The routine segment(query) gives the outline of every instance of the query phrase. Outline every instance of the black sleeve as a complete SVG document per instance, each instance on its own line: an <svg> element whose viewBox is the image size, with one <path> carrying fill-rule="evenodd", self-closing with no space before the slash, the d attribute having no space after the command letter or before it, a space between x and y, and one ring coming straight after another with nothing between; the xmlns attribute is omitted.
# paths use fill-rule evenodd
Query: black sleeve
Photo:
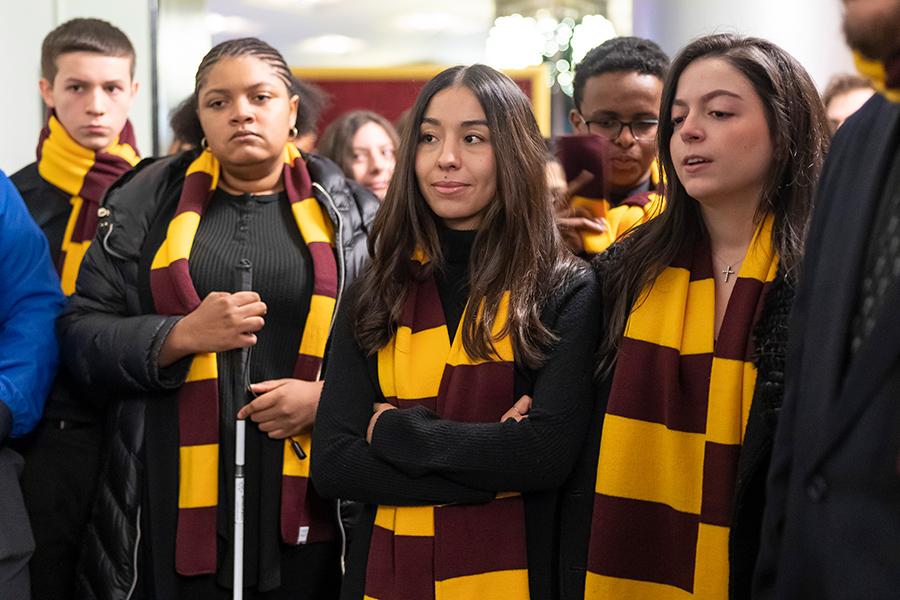
<svg viewBox="0 0 900 600"><path fill-rule="evenodd" d="M179 388L186 377L190 359L184 359L165 369L158 369L158 358L163 342L180 317L154 314L137 314L136 287L137 259L120 258L108 253L99 237L89 248L81 265L74 293L58 323L63 360L69 370L83 385L102 390L116 390L132 392L156 391Z"/></svg>
<svg viewBox="0 0 900 600"><path fill-rule="evenodd" d="M534 491L558 487L571 471L584 439L592 404L595 351L599 338L601 314L599 289L593 273L584 273L545 314L544 320L560 338L535 378L532 408L527 419L497 423L466 423L444 420L424 407L387 411L379 417L372 435L372 448L379 457L414 477L437 473L462 484L494 491Z"/></svg>
<svg viewBox="0 0 900 600"><path fill-rule="evenodd" d="M366 441L366 433L373 411L373 403L379 400L379 394L370 374L368 360L355 341L348 313L353 300L347 298L339 312L331 339L331 347L323 390L314 426L311 459L312 480L318 492L324 496L359 501L370 504L399 505L418 505L486 502L494 498L493 493L459 484L438 475L412 477L376 456Z"/></svg>

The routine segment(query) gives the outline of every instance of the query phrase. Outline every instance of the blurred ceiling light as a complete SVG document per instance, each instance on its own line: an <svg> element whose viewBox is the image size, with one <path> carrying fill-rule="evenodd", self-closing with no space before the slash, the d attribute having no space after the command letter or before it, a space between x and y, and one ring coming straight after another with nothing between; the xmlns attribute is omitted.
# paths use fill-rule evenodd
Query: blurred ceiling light
<svg viewBox="0 0 900 600"><path fill-rule="evenodd" d="M366 43L361 39L338 34L326 34L305 39L295 45L295 50L302 53L329 55L342 55L360 51L365 48Z"/></svg>
<svg viewBox="0 0 900 600"><path fill-rule="evenodd" d="M491 28L486 41L486 57L488 64L498 68L518 69L541 64L545 50L545 38L538 28L538 23L533 17L524 17L518 14L507 16L498 17Z"/></svg>
<svg viewBox="0 0 900 600"><path fill-rule="evenodd" d="M481 24L472 20L452 13L439 11L405 13L398 16L391 21L394 28L401 31L421 33L437 33L445 31L451 31L455 34L473 33L482 31Z"/></svg>
<svg viewBox="0 0 900 600"><path fill-rule="evenodd" d="M254 8L258 8L262 7L279 10L289 10L304 11L318 5L331 4L335 4L341 0L242 0L243 4Z"/></svg>
<svg viewBox="0 0 900 600"><path fill-rule="evenodd" d="M213 12L205 14L205 22L208 33L212 35L223 34L255 35L261 32L262 30L259 24L246 18L238 16L228 16Z"/></svg>
<svg viewBox="0 0 900 600"><path fill-rule="evenodd" d="M578 64L591 49L616 36L616 32L612 22L602 15L586 15L574 29L571 40L572 50L572 64Z"/></svg>

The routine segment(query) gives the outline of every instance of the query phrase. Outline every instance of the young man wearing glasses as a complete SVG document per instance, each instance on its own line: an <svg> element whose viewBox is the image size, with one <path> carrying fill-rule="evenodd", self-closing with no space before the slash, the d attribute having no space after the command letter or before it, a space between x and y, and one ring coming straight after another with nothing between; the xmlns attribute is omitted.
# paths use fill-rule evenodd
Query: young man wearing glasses
<svg viewBox="0 0 900 600"><path fill-rule="evenodd" d="M659 205L660 199L655 193L659 182L655 167L658 115L664 78L669 65L668 56L652 41L634 37L618 37L610 40L591 50L576 67L574 83L574 107L569 116L576 134L595 137L581 146L597 155L590 157L597 167L575 174L569 181L572 196L568 208L559 213L559 221L569 245L577 254L590 255L599 253L631 227L650 218Z"/></svg>

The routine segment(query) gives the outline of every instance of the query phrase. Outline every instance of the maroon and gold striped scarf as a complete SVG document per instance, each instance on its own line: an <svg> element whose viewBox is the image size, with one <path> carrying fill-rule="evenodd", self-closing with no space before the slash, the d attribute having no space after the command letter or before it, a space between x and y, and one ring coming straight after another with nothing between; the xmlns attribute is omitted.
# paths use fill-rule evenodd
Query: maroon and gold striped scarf
<svg viewBox="0 0 900 600"><path fill-rule="evenodd" d="M366 600L481 598L527 599L529 595L523 500L519 494L499 494L495 500L483 505L453 505L408 507L378 506L369 552L365 591ZM433 274L410 288L395 337L377 355L379 384L386 399L400 409L422 404L443 418L465 422L496 422L514 403L514 358L510 337L499 335L507 319L508 294L504 297L493 328L496 355L489 361L474 360L463 350L461 329L464 317L451 344Z"/></svg>
<svg viewBox="0 0 900 600"><path fill-rule="evenodd" d="M178 393L180 446L178 516L176 539L176 570L184 576L216 572L216 517L218 501L219 426L216 352L194 355L186 381ZM311 180L302 156L292 143L284 149L283 184L298 227L312 257L314 273L314 287L293 376L308 381L318 380L337 296L337 270L333 247L334 241L331 223L311 193ZM219 181L219 163L210 151L206 149L188 168L176 212L168 227L167 236L155 256L151 268L151 288L156 310L163 315L187 315L201 303L190 276L188 259L203 213ZM333 522L322 516L331 513L309 484L310 434L300 434L284 441L281 508L281 532L284 543L297 544L331 539L334 535ZM292 448L292 440L303 447L308 458L300 460Z"/></svg>
<svg viewBox="0 0 900 600"><path fill-rule="evenodd" d="M632 600L664 598L727 599L730 566L728 544L740 451L755 386L752 330L763 304L765 293L776 274L778 259L771 244L772 216L767 217L756 232L735 283L716 342L713 338L715 286L708 238L689 247L652 283L632 309L619 350L603 427L597 472L585 591L586 599Z"/></svg>
<svg viewBox="0 0 900 600"><path fill-rule="evenodd" d="M82 260L96 232L97 212L104 194L111 184L138 163L139 157L131 124L128 120L115 142L104 151L96 151L83 147L71 137L55 115L51 113L46 126L42 129L37 148L37 162L40 176L52 185L71 195L70 203L72 207L63 238L59 263L56 268L60 274L62 291L67 295L74 293L77 276Z"/></svg>

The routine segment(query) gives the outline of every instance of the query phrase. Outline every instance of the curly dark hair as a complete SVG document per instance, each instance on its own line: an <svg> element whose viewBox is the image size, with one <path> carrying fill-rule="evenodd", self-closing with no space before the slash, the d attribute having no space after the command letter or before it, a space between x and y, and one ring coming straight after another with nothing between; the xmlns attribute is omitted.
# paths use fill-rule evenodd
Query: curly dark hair
<svg viewBox="0 0 900 600"><path fill-rule="evenodd" d="M636 72L640 74L651 75L664 81L669 65L669 59L665 52L653 41L639 37L628 36L613 38L590 50L575 68L573 100L576 108L580 111L584 88L589 78L611 72Z"/></svg>

